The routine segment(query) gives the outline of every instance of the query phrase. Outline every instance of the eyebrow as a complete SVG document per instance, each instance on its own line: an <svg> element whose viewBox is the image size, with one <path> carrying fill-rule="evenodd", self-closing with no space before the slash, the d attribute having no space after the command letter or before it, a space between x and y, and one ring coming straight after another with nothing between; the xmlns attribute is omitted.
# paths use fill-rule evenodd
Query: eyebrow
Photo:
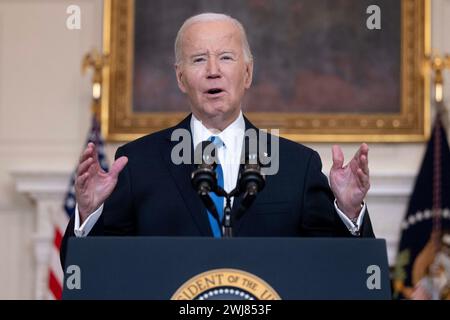
<svg viewBox="0 0 450 320"><path fill-rule="evenodd" d="M230 54L235 55L237 54L233 51L224 51L220 53L220 55L223 54Z"/></svg>
<svg viewBox="0 0 450 320"><path fill-rule="evenodd" d="M190 55L190 58L194 58L200 56L204 56L208 54L206 53L197 53Z"/></svg>
<svg viewBox="0 0 450 320"><path fill-rule="evenodd" d="M190 56L191 59L197 57L206 56L209 54L205 52L198 52L200 53L195 53L191 55ZM236 55L236 53L235 52L230 50L225 50L227 51L223 51L219 53L218 54L218 55L227 54L231 54Z"/></svg>

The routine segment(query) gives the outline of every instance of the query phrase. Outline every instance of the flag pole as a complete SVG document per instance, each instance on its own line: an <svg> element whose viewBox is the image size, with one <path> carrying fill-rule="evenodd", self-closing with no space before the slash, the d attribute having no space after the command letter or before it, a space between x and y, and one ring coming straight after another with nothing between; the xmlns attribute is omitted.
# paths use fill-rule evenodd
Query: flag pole
<svg viewBox="0 0 450 320"><path fill-rule="evenodd" d="M89 69L93 69L92 82L92 98L91 111L95 120L100 124L101 114L101 101L103 90L102 86L103 82L102 74L104 66L108 63L108 56L100 53L94 48L83 57L81 68L82 74L86 74Z"/></svg>
<svg viewBox="0 0 450 320"><path fill-rule="evenodd" d="M450 69L450 55L441 56L439 55L435 55L430 58L431 64L431 68L434 74L433 80L434 82L434 104L436 108L436 119L434 129L435 138L434 143L434 154L433 177L433 206L432 210L433 214L432 240L438 249L441 245L442 227L441 223L442 209L442 190L441 186L442 176L441 167L442 169L441 158L441 138L440 136L443 128L444 133L447 134L449 125L448 111L444 102L444 78L443 73L446 69Z"/></svg>

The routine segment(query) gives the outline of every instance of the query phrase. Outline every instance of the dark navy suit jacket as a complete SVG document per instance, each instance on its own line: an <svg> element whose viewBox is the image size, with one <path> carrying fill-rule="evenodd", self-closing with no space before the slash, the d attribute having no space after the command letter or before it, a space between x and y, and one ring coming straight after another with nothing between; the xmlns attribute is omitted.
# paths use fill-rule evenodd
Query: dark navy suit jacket
<svg viewBox="0 0 450 320"><path fill-rule="evenodd" d="M173 236L213 236L210 226L205 207L191 185L190 176L196 165L174 165L171 160L172 147L179 142L171 141L172 132L179 127L190 131L190 115L177 126L146 136L120 147L116 153L116 157L128 156L129 162L120 174L116 188L104 204L103 213L91 231L89 236L108 235ZM233 234L238 237L321 237L352 236L336 212L334 206L334 197L329 187L326 176L321 172L322 166L318 153L300 144L281 138L279 142L279 170L277 174L267 176L265 189L259 193L254 203L240 219L233 222ZM74 236L74 218L72 217L66 230L61 248L61 257L64 261L68 236ZM366 211L360 236L367 237L374 236L368 213ZM241 201L238 197L232 205L235 213ZM246 129L255 127L245 118Z"/></svg>

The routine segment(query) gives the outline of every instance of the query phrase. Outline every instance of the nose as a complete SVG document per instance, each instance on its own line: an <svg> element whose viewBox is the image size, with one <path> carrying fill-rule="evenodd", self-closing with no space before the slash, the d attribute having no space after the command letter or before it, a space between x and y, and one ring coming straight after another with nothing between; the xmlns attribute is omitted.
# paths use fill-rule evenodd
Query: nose
<svg viewBox="0 0 450 320"><path fill-rule="evenodd" d="M207 78L209 79L213 79L220 78L221 76L219 63L217 62L217 58L214 56L212 54L208 60L207 67Z"/></svg>

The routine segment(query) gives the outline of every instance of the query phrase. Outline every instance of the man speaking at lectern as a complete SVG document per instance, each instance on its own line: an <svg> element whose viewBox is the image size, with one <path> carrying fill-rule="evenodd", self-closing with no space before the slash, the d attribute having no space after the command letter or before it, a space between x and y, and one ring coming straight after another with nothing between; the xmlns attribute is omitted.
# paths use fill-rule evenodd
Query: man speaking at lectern
<svg viewBox="0 0 450 320"><path fill-rule="evenodd" d="M192 164L175 164L170 157L176 142L171 140L172 134L176 129L186 129L190 134L192 148L207 140L218 142L217 147L223 187L228 192L234 188L238 178L244 133L248 129L256 129L243 115L241 110L244 94L252 85L253 59L244 29L237 20L223 14L202 14L187 19L179 31L175 43L175 70L179 88L187 96L192 113L177 126L149 135L124 145L117 150L116 159L108 173L102 170L97 160L95 147L91 142L80 157L75 186L77 205L75 216L71 218L63 240L61 256L64 261L67 241L69 236L122 235L163 236L208 236L221 237L216 224L191 185L191 174L196 166ZM368 147L363 143L350 162L344 166L344 157L340 147L334 146L332 151L333 163L330 173L330 186L321 171L321 161L318 153L300 144L280 138L278 150L271 150L278 157L279 168L277 173L266 177L265 187L258 195L255 201L242 217L233 223L233 232L235 237L297 237L374 236L364 200L369 188ZM240 202L237 197L233 202L233 213Z"/></svg>

